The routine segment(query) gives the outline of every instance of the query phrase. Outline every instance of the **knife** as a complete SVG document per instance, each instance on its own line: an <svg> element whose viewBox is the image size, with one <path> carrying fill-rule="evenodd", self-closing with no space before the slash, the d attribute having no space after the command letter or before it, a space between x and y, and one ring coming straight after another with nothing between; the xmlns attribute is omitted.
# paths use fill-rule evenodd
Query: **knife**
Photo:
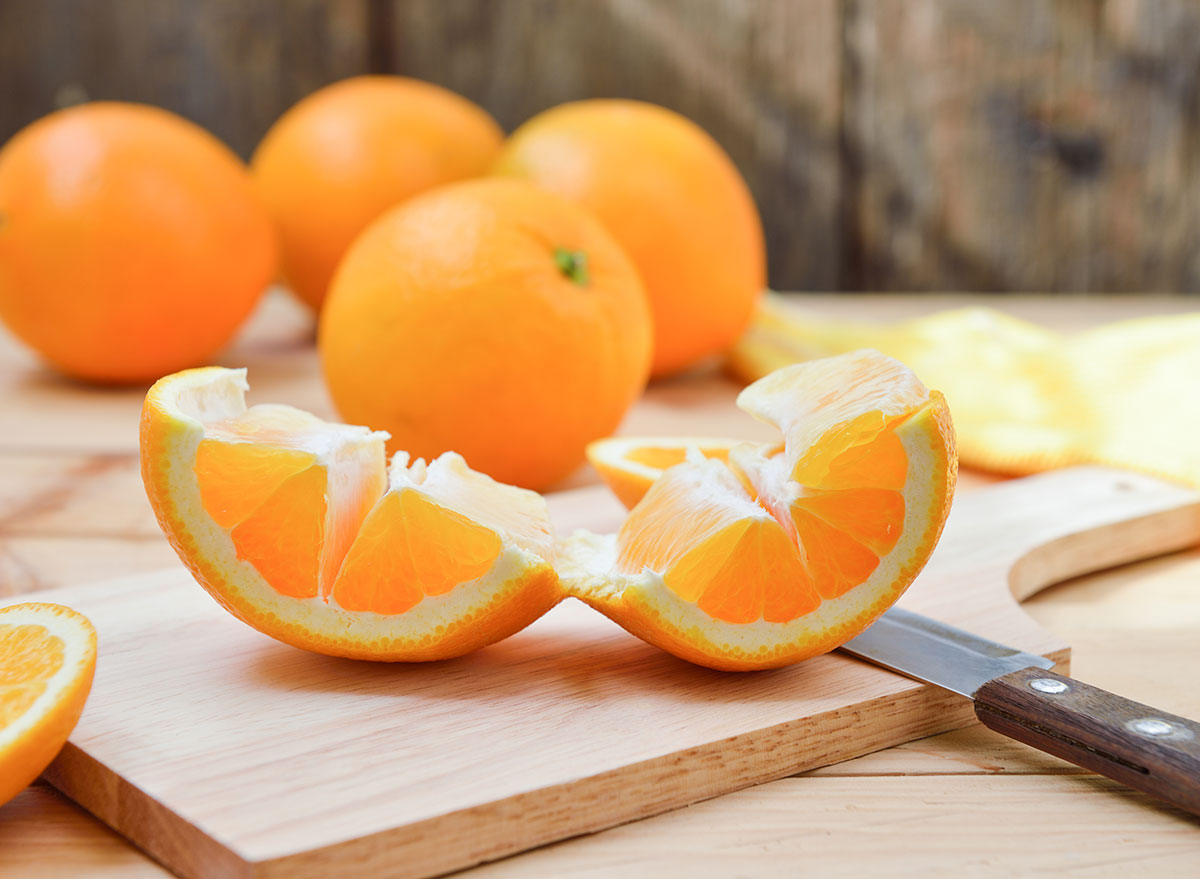
<svg viewBox="0 0 1200 879"><path fill-rule="evenodd" d="M892 607L860 635L842 645L841 649L867 661L973 699L976 717L992 730L1200 815L1200 723L1143 705L1051 671L1054 661L988 640L905 609Z"/></svg>

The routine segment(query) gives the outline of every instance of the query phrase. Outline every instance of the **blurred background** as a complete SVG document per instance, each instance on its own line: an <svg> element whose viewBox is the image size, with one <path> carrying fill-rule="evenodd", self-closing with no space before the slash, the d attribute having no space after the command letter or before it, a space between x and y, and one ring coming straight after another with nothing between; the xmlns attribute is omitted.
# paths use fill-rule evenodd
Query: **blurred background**
<svg viewBox="0 0 1200 879"><path fill-rule="evenodd" d="M766 225L772 286L786 290L928 290L1070 292L1200 292L1200 3L1195 0L613 0L30 0L1 0L0 5L0 141L57 106L103 98L153 102L201 123L246 156L281 111L324 83L363 72L398 72L446 85L485 106L508 130L544 108L576 98L619 95L662 103L697 120L729 151L753 188Z"/></svg>

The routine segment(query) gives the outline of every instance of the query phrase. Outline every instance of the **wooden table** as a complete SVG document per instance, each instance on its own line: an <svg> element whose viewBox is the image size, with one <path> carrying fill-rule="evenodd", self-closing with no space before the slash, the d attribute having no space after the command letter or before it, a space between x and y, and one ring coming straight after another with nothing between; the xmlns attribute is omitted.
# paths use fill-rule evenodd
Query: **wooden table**
<svg viewBox="0 0 1200 879"><path fill-rule="evenodd" d="M1200 875L1200 821L977 726L919 741L478 868L472 877L601 876L867 875L1059 873L1164 877ZM144 390L99 390L80 387L46 372L10 338L0 335L0 595L27 593L178 564L149 513L137 473L136 416ZM1200 553L1198 549L1055 586L1027 602L1028 611L1075 646L1071 672L1081 679L1183 715L1200 718ZM51 789L39 783L0 809L0 879L96 876L132 878L171 875ZM285 298L270 297L222 362L250 366L251 400L288 402L333 417L319 380L310 319ZM882 320L980 301L1068 330L1123 317L1189 311L1189 301L1154 297L1108 299L870 296L810 297L808 304L829 314ZM734 386L714 373L657 384L629 416L624 433L758 433L756 426L731 416ZM994 477L965 472L960 491L978 487ZM579 485L594 478L584 470L569 481Z"/></svg>

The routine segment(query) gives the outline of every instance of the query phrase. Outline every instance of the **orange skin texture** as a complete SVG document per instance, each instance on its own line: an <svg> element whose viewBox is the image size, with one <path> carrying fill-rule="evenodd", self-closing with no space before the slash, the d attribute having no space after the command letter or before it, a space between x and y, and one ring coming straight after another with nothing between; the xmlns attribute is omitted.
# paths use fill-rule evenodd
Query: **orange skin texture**
<svg viewBox="0 0 1200 879"><path fill-rule="evenodd" d="M282 242L283 276L296 294L313 308L320 308L338 263L358 234L387 209L431 187L485 174L499 150L504 135L492 117L474 103L440 86L398 76L361 76L338 82L312 93L287 111L270 129L253 156L251 173L277 224Z"/></svg>
<svg viewBox="0 0 1200 879"><path fill-rule="evenodd" d="M636 270L617 243L591 215L566 201L521 181L487 179L457 184L420 196L384 215L358 239L340 268L320 320L319 347L328 388L344 419L390 432L389 451L401 449L426 459L451 449L463 455L469 465L503 482L540 490L563 478L583 462L586 444L613 431L644 387L650 362L651 328L648 306ZM582 286L562 272L554 259L557 248L586 253L588 278Z"/></svg>
<svg viewBox="0 0 1200 879"><path fill-rule="evenodd" d="M228 342L276 274L277 248L271 221L238 157L200 127L163 110L135 104L103 102L82 105L48 115L17 134L0 152L0 316L10 329L59 371L86 381L115 384L141 383L209 359Z"/></svg>
<svg viewBox="0 0 1200 879"><path fill-rule="evenodd" d="M748 187L729 157L705 131L684 117L662 107L630 100L590 100L560 105L529 120L512 135L492 170L496 174L524 178L587 207L607 226L637 265L650 299L655 326L654 377L678 372L730 346L748 325L754 308L766 285L765 246L760 218Z"/></svg>
<svg viewBox="0 0 1200 879"><path fill-rule="evenodd" d="M92 629L90 639L90 657L85 673L66 687L53 707L42 717L8 750L0 754L3 769L0 773L0 806L12 799L40 775L58 754L78 722L90 691L94 675L96 651L96 635ZM45 603L30 603L15 607L38 608L50 613L76 613L62 606ZM4 611L0 608L0 625L6 622Z"/></svg>

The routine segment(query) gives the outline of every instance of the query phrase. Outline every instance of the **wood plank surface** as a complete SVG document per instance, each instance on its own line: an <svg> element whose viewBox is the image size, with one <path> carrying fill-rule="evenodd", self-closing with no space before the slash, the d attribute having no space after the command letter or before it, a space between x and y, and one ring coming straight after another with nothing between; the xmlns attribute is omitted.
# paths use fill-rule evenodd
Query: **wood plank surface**
<svg viewBox="0 0 1200 879"><path fill-rule="evenodd" d="M160 105L206 127L246 157L280 113L309 92L332 81L366 71L368 64L368 0L207 0L203 3L106 0L101 6L84 0L40 0L0 3L0 142L47 112L86 100L124 100Z"/></svg>
<svg viewBox="0 0 1200 879"><path fill-rule="evenodd" d="M972 0L867 0L847 5L846 45L845 138L856 160L848 198L861 261L853 285L861 288L1009 290L1196 290L1200 285L1200 263L1191 244L1200 233L1200 210L1176 193L1195 190L1194 172L1200 148L1200 8L1187 0L1078 0L989 3Z"/></svg>
<svg viewBox="0 0 1200 879"><path fill-rule="evenodd" d="M54 785L186 878L243 875L314 877L354 869L362 876L429 876L675 807L971 722L968 701L837 653L762 675L724 675L687 665L638 641L575 601L564 604L518 635L475 655L443 663L404 667L339 661L282 646L230 618L178 567L167 571L43 594L88 614L104 644L92 695L79 726L47 777ZM1066 576L1183 547L1200 537L1200 493L1122 472L1082 467L992 486L957 500L937 554L900 603L1013 646L1066 662L1067 648L1031 622L1012 600ZM555 494L550 509L560 533L582 525L608 531L623 518L619 505L601 486Z"/></svg>
<svg viewBox="0 0 1200 879"><path fill-rule="evenodd" d="M540 850L481 869L516 875L599 875L662 876L681 864L700 875L794 875L799 865L811 864L814 872L885 871L896 875L958 873L957 865L969 858L975 875L1057 872L1073 864L1084 875L1193 876L1200 825L1126 797L1130 809L1114 820L1107 797L1083 795L1062 799L1052 777L1079 771L975 727L929 738L664 816ZM115 519L141 530L136 509L144 502L134 468L108 470L106 491L87 490L88 474L64 494L59 512L42 511L28 527L11 514L23 494L63 484L51 462L60 455L67 470L91 456L131 450L127 428L105 410L137 411L107 397L84 419L39 419L10 393L43 374L29 357L0 335L0 467L10 452L45 454L41 465L26 457L0 474L0 559L7 559L15 546L39 545L45 549L28 557L27 573L53 584L137 572L136 540L125 542L87 532L99 503L110 493ZM1200 694L1190 678L1169 671L1200 665L1200 552L1192 551L1076 580L1031 598L1025 606L1040 622L1075 645L1071 672L1087 681L1180 714L1200 717ZM163 871L47 788L34 787L0 810L0 877L159 876ZM1005 299L1018 314L1069 330L1132 315L1186 310L1186 301L1150 297L1094 300ZM261 313L239 348L285 388L289 370L302 367L305 356L272 336L296 315L285 302L272 301ZM980 303L978 298L881 296L858 299L808 297L809 304L831 315L893 319L941 307ZM929 836L912 834L924 821L973 841L968 854L940 851ZM655 408L656 387L631 421L667 433L672 410ZM851 819L867 800L911 821L874 820L866 831ZM953 798L958 814L988 814L1010 831L1011 837L992 836L987 826L947 814L944 804ZM1042 839L1049 824L1057 828L1053 843L1018 849L1009 844L1010 837ZM0 560L0 594L21 591L10 578ZM812 783L834 777L857 784L816 790ZM62 428L81 435L74 451L56 435ZM111 551L98 556L91 541L110 541ZM858 854L864 831L876 845ZM74 388L85 410L94 396ZM668 396L687 399L685 381ZM108 448L91 450L92 436L103 440ZM300 319L297 346L303 350L304 324ZM1071 852L1088 854L1087 864L1072 859ZM762 791L770 808L757 806ZM45 572L64 569L59 579Z"/></svg>

